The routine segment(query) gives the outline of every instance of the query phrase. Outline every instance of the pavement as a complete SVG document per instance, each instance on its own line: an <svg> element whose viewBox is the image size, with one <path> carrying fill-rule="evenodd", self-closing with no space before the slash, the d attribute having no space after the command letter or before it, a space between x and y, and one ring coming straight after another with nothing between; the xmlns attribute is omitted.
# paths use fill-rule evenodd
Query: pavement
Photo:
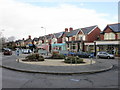
<svg viewBox="0 0 120 90"><path fill-rule="evenodd" d="M63 60L55 60L45 59L45 61L39 62L26 62L26 63L21 61L22 56L21 58L20 56L19 58L20 60L19 62L15 60L18 58L18 57L17 57L14 55L10 56L4 56L2 59L2 65L0 65L4 68L5 68L17 71L32 73L36 73L49 74L59 74L64 75L79 74L94 73L96 73L106 71L112 69L113 65L110 63L108 59L93 59L93 63L91 65L90 62L91 59L84 59L88 62L87 63L83 65L77 64L65 64L64 65Z"/></svg>

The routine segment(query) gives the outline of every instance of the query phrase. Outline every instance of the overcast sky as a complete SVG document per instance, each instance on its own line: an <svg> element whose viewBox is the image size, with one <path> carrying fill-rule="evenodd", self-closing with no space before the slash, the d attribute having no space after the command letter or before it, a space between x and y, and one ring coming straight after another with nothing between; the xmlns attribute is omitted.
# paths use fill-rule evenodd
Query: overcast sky
<svg viewBox="0 0 120 90"><path fill-rule="evenodd" d="M106 2L102 2L101 0L98 0L96 3L95 0L87 0L90 2L83 2L83 0L0 0L0 32L2 31L4 36L6 37L15 36L17 40L18 39L27 38L29 34L30 35L33 37L31 38L38 37L45 34L45 30L46 28L46 34L54 33L64 31L64 28L74 27L72 28L75 29L91 26L94 25L98 25L101 30L103 30L106 25L109 24L116 23L118 22L117 17L118 19L118 4L117 0L106 0ZM4 30L4 31L1 30L5 29ZM41 28L42 27L43 27L45 28Z"/></svg>

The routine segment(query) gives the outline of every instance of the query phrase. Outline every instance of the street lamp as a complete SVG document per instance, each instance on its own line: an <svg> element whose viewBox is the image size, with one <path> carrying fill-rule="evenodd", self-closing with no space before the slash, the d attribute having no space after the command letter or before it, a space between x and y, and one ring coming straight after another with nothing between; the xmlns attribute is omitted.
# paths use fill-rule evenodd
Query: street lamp
<svg viewBox="0 0 120 90"><path fill-rule="evenodd" d="M46 28L44 27L40 27L43 28L45 31L45 36L46 34ZM46 42L46 35L45 37L45 44Z"/></svg>
<svg viewBox="0 0 120 90"><path fill-rule="evenodd" d="M45 29L45 36L46 34L46 28L44 27L40 27L44 29Z"/></svg>

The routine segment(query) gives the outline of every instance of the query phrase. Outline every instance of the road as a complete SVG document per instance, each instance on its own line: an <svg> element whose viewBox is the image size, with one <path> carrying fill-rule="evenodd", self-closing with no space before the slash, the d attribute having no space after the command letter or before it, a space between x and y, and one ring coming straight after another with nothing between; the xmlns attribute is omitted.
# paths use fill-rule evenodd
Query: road
<svg viewBox="0 0 120 90"><path fill-rule="evenodd" d="M111 62L114 66L115 67L111 70L104 72L92 74L85 74L69 75L57 75L34 73L29 73L14 71L3 68L2 69L2 87L5 88L118 88L118 69L120 69L120 67L118 67L118 62L120 62L118 59L110 59L109 62ZM9 58L9 55L8 57L2 57L5 58ZM10 57L14 57L15 56L10 56Z"/></svg>

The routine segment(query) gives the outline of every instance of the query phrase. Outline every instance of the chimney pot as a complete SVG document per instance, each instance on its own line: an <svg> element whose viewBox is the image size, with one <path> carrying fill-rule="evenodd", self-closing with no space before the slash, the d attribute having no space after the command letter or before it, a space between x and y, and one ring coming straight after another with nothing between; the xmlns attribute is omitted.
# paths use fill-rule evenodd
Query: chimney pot
<svg viewBox="0 0 120 90"><path fill-rule="evenodd" d="M30 38L28 39L31 39L31 35L27 36Z"/></svg>
<svg viewBox="0 0 120 90"><path fill-rule="evenodd" d="M70 32L74 30L73 29L71 26L69 29Z"/></svg>
<svg viewBox="0 0 120 90"><path fill-rule="evenodd" d="M65 32L68 32L68 28L65 28Z"/></svg>

